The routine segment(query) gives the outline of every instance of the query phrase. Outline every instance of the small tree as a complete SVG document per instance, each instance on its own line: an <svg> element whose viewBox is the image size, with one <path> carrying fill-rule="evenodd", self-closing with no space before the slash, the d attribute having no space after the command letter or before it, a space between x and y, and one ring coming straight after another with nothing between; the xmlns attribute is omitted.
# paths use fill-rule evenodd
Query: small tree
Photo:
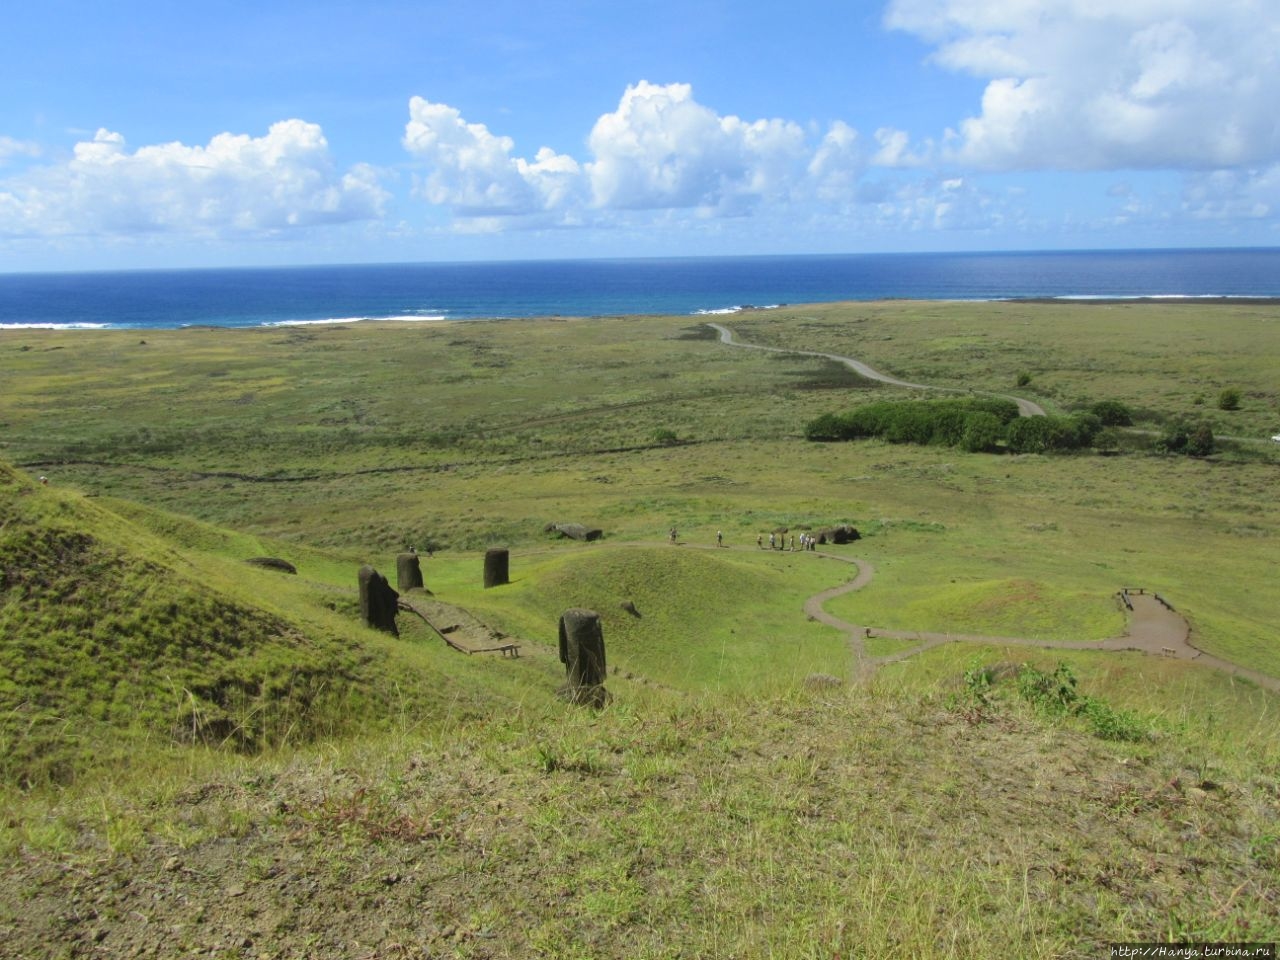
<svg viewBox="0 0 1280 960"><path fill-rule="evenodd" d="M1101 453L1112 454L1119 452L1121 445L1121 432L1113 427L1104 427L1095 437L1093 441L1093 447Z"/></svg>
<svg viewBox="0 0 1280 960"><path fill-rule="evenodd" d="M1009 450L1014 453L1046 453L1052 446L1052 427L1048 417L1023 417L1008 426L1006 438Z"/></svg>
<svg viewBox="0 0 1280 960"><path fill-rule="evenodd" d="M1174 423L1167 427L1163 435L1155 441L1155 446L1158 451L1165 453L1185 453L1189 438L1189 429L1184 423Z"/></svg>
<svg viewBox="0 0 1280 960"><path fill-rule="evenodd" d="M995 414L983 411L969 414L965 421L964 431L959 445L968 452L994 452L1004 437L1005 426Z"/></svg>
<svg viewBox="0 0 1280 960"><path fill-rule="evenodd" d="M826 442L844 439L843 427L840 417L833 413L827 413L821 415L808 423L804 429L806 440L820 442Z"/></svg>
<svg viewBox="0 0 1280 960"><path fill-rule="evenodd" d="M1095 413L1074 414L1070 419L1078 441L1078 446L1088 447L1093 445L1096 437L1103 427L1103 422Z"/></svg>
<svg viewBox="0 0 1280 960"><path fill-rule="evenodd" d="M1120 401L1112 400L1104 400L1094 403L1088 411L1098 418L1103 426L1131 426L1133 421L1130 409Z"/></svg>
<svg viewBox="0 0 1280 960"><path fill-rule="evenodd" d="M1188 436L1186 447L1186 453L1190 456L1202 457L1211 455L1215 449L1215 439L1209 424L1200 424L1193 429Z"/></svg>

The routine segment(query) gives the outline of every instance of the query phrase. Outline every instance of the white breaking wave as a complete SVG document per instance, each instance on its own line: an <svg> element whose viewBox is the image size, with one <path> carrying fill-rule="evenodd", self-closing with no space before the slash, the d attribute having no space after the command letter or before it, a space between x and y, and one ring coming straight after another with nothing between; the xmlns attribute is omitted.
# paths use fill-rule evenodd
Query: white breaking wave
<svg viewBox="0 0 1280 960"><path fill-rule="evenodd" d="M435 314L427 315L414 314L378 317L362 317L332 318L309 320L288 320L271 322L263 325L271 327L339 324L365 322L408 322L441 321L447 319L444 315Z"/></svg>
<svg viewBox="0 0 1280 960"><path fill-rule="evenodd" d="M33 322L29 323L0 323L0 330L90 330L115 328L116 325L104 323L80 322L63 323L47 322Z"/></svg>
<svg viewBox="0 0 1280 960"><path fill-rule="evenodd" d="M780 303L760 306L744 305L711 309L701 309L693 311L693 315L700 316L730 315L749 310L771 310L780 308Z"/></svg>
<svg viewBox="0 0 1280 960"><path fill-rule="evenodd" d="M1140 294L1128 295L1094 294L1058 295L1050 299L1083 301L1096 300L1166 300L1223 299L1261 299L1250 295L1230 294L1185 294L1170 293L1166 294Z"/></svg>

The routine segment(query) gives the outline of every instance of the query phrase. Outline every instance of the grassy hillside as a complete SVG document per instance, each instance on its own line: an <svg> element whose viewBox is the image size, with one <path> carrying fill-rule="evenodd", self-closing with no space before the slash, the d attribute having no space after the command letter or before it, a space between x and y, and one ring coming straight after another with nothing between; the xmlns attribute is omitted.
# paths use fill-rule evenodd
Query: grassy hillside
<svg viewBox="0 0 1280 960"><path fill-rule="evenodd" d="M203 545L228 550L235 559L192 552L77 494L45 488L0 462L0 746L0 770L6 783L25 785L70 781L86 771L127 767L137 756L183 744L212 745L249 753L386 726L397 713L434 717L461 695L464 705L504 695L501 687L465 690L440 680L418 647L393 643L359 626L354 596L356 565L335 565L296 577L245 565L244 558L262 555L240 537L152 513L152 527L199 532ZM341 569L347 589L312 579Z"/></svg>
<svg viewBox="0 0 1280 960"><path fill-rule="evenodd" d="M1280 428L1278 307L886 303L814 306L745 314L727 321L749 342L857 356L905 379L1007 393L1027 373L1026 394L1058 412L1115 397L1139 414L1117 456L998 456L882 443L806 444L802 425L818 414L899 393L818 358L733 349L687 318L349 326L285 331L15 332L0 339L0 467L0 846L12 865L0 887L0 935L14 956L431 957L1094 957L1112 941L1280 939L1280 747L1277 694L1185 659L982 643L948 643L859 678L847 636L806 616L805 600L874 566L865 587L826 602L826 613L879 628L1079 641L1117 635L1127 622L1112 596L1123 585L1160 590L1187 617L1196 647L1277 677L1278 452L1262 438ZM398 640L359 626L354 572L366 561L392 576L396 552L417 546L433 599L519 641L520 658L459 654L407 614ZM596 713L557 700L556 618L570 606L602 613L613 703ZM1151 433L1180 418L1205 418L1226 442L1211 459L1152 454ZM854 523L863 539L820 555L756 549L756 537ZM512 583L482 588L483 549L510 547ZM553 538L548 522L599 524L605 539L588 545ZM256 555L289 559L296 577L245 564ZM909 649L911 641L872 638L872 656ZM1225 387L1242 390L1240 411L1215 408Z"/></svg>

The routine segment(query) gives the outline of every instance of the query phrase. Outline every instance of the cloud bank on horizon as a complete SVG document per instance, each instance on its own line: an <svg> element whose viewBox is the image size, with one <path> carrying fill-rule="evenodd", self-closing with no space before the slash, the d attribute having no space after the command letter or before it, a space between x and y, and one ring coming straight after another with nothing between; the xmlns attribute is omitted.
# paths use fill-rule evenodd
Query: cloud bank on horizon
<svg viewBox="0 0 1280 960"><path fill-rule="evenodd" d="M382 117L388 138L399 132L400 156L339 161L321 125L296 117L279 118L262 134L221 132L202 144L163 142L132 147L123 133L103 127L65 149L0 131L0 251L82 251L85 245L254 242L306 238L344 229L383 252L406 238L552 235L584 238L582 250L600 249L601 238L650 236L690 248L710 252L767 252L769 243L792 249L945 248L957 245L1023 247L1064 245L1062 237L1095 237L1110 246L1176 231L1189 243L1276 243L1280 237L1280 130L1273 113L1280 94L1280 9L1268 0L892 0L883 11L882 28L924 45L926 65L980 92L934 129L910 129L888 114L867 131L844 119L742 118L699 101L691 83L632 79L610 112L581 118L578 147L518 144L502 127L509 114L475 117L420 92L410 96L406 115ZM892 114L896 93L888 86L877 97ZM574 251L574 239L560 239L558 250ZM356 158L359 143L341 152Z"/></svg>

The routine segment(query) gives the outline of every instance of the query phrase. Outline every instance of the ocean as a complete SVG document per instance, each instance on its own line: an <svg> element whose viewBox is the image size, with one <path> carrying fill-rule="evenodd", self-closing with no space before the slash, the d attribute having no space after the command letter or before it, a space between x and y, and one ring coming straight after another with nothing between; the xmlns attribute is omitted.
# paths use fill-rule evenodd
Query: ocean
<svg viewBox="0 0 1280 960"><path fill-rule="evenodd" d="M906 299L984 300L1025 298L1280 297L1280 249L1236 249L785 256L403 264L25 274L0 274L0 330L40 328L85 329L111 328L154 329L199 326L242 327L377 320L476 319L545 316L614 316L636 314L722 314L745 308L843 300Z"/></svg>

